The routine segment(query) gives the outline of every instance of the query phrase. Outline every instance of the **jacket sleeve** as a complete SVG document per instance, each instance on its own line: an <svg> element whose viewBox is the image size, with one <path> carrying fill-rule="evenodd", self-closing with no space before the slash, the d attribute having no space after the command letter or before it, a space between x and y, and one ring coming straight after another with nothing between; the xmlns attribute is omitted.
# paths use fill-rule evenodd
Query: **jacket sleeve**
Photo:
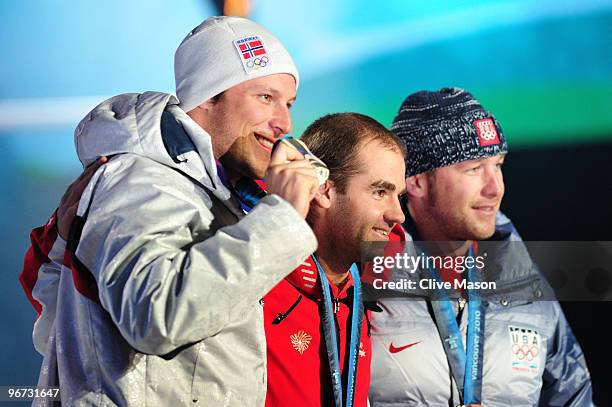
<svg viewBox="0 0 612 407"><path fill-rule="evenodd" d="M552 305L556 315L556 330L548 346L546 365L543 377L543 385L539 405L544 406L594 406L592 399L592 389L590 376L583 353L568 323L558 302L554 301Z"/></svg>
<svg viewBox="0 0 612 407"><path fill-rule="evenodd" d="M92 197L76 254L78 259L94 276L97 282L100 301L126 340L136 349L145 353L164 355L184 345L196 342L217 333L257 304L262 297L315 250L317 242L312 230L289 203L274 195L264 198L249 214L233 225L219 228L213 225L219 221L210 210L214 204L204 190L174 170L142 157L126 155L117 157L104 166L104 171L89 185L83 198ZM82 200L79 209L80 214L85 204Z"/></svg>
<svg viewBox="0 0 612 407"><path fill-rule="evenodd" d="M33 341L35 349L40 353L44 354L50 332L56 313L57 293L66 243L58 234L55 212L49 220L46 225L33 229L30 235L31 245L25 256L23 269L19 276L19 280L26 295L38 314L33 329Z"/></svg>

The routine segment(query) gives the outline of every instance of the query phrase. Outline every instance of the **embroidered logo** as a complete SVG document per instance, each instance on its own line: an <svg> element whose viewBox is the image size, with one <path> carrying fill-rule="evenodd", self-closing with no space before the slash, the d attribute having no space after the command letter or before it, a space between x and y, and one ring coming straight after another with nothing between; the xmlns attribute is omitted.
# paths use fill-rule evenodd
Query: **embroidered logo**
<svg viewBox="0 0 612 407"><path fill-rule="evenodd" d="M531 374L537 374L539 369L540 336L538 331L530 329L513 326L508 326L509 331L511 348L511 366L513 371Z"/></svg>
<svg viewBox="0 0 612 407"><path fill-rule="evenodd" d="M492 119L488 118L474 121L474 125L478 135L480 146L485 146L499 144L499 137L496 128Z"/></svg>
<svg viewBox="0 0 612 407"><path fill-rule="evenodd" d="M366 353L364 347L363 342L360 341L359 348L359 357L365 357L366 355Z"/></svg>
<svg viewBox="0 0 612 407"><path fill-rule="evenodd" d="M298 351L301 355L307 350L312 339L312 336L301 330L296 333L290 336L291 342L294 349Z"/></svg>
<svg viewBox="0 0 612 407"><path fill-rule="evenodd" d="M241 56L241 60L246 73L249 74L269 65L271 62L260 36L250 36L234 41L235 46Z"/></svg>
<svg viewBox="0 0 612 407"><path fill-rule="evenodd" d="M390 343L389 348L389 352L392 353L398 353L402 351L418 344L422 342L420 341L412 343L403 346L397 347L394 346L393 343Z"/></svg>

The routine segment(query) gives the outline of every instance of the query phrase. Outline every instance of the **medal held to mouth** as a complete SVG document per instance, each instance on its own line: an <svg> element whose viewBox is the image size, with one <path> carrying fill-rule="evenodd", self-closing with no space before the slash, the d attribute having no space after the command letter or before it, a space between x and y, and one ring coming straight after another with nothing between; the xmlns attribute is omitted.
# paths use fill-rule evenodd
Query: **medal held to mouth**
<svg viewBox="0 0 612 407"><path fill-rule="evenodd" d="M323 185L329 177L329 170L325 164L309 150L307 146L301 141L291 136L285 136L275 142L272 151L273 152L280 143L286 144L301 153L311 164L315 169L316 174L319 181L319 185Z"/></svg>

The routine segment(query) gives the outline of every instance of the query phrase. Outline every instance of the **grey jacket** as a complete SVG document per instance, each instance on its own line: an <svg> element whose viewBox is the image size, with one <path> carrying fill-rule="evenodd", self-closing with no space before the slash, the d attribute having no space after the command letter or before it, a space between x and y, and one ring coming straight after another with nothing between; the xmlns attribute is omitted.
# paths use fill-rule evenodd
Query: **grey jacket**
<svg viewBox="0 0 612 407"><path fill-rule="evenodd" d="M487 407L502 406L592 406L590 377L583 354L564 316L559 303L551 298L550 289L524 251L524 246L509 219L499 214L496 234L503 240L500 247L501 274L496 277L499 294L492 296L486 309L482 398L482 404ZM444 349L426 300L399 298L381 300L382 312L372 314L372 342L373 354L370 395L371 406L455 406L460 404L458 389L451 374ZM460 328L465 343L468 313L466 308L461 317ZM452 306L457 313L457 302Z"/></svg>
<svg viewBox="0 0 612 407"><path fill-rule="evenodd" d="M220 181L212 152L210 137L178 107L172 94L150 93L119 95L100 104L76 127L75 138L79 158L85 166L101 155L115 155L97 171L79 202L78 216L85 219L72 270L65 269L41 271L41 287L33 293L47 314L35 328L38 349L45 354L38 385L60 385L63 405L177 406L182 405L231 406L264 406L266 386L266 349L261 298L315 250L317 242L310 228L289 203L274 195L267 196L245 217L236 199ZM176 134L169 136L159 130L170 126Z"/></svg>

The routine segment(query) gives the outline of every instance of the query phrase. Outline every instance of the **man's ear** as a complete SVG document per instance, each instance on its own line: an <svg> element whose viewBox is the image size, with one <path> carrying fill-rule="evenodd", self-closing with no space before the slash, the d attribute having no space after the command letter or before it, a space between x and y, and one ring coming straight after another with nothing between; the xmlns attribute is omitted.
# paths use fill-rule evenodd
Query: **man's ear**
<svg viewBox="0 0 612 407"><path fill-rule="evenodd" d="M417 175L406 177L406 188L409 199L411 197L416 197L420 198L424 196L427 192L427 181L425 172Z"/></svg>
<svg viewBox="0 0 612 407"><path fill-rule="evenodd" d="M318 191L315 196L311 204L313 204L323 209L329 209L336 193L335 187L333 181L327 179L324 184L320 186Z"/></svg>
<svg viewBox="0 0 612 407"><path fill-rule="evenodd" d="M187 113L192 119L202 127L204 127L203 124L208 122L212 107L215 105L215 101L213 99L209 99L194 108Z"/></svg>
<svg viewBox="0 0 612 407"><path fill-rule="evenodd" d="M211 98L200 104L197 108L205 112L209 112L217 103L217 101L213 98Z"/></svg>

